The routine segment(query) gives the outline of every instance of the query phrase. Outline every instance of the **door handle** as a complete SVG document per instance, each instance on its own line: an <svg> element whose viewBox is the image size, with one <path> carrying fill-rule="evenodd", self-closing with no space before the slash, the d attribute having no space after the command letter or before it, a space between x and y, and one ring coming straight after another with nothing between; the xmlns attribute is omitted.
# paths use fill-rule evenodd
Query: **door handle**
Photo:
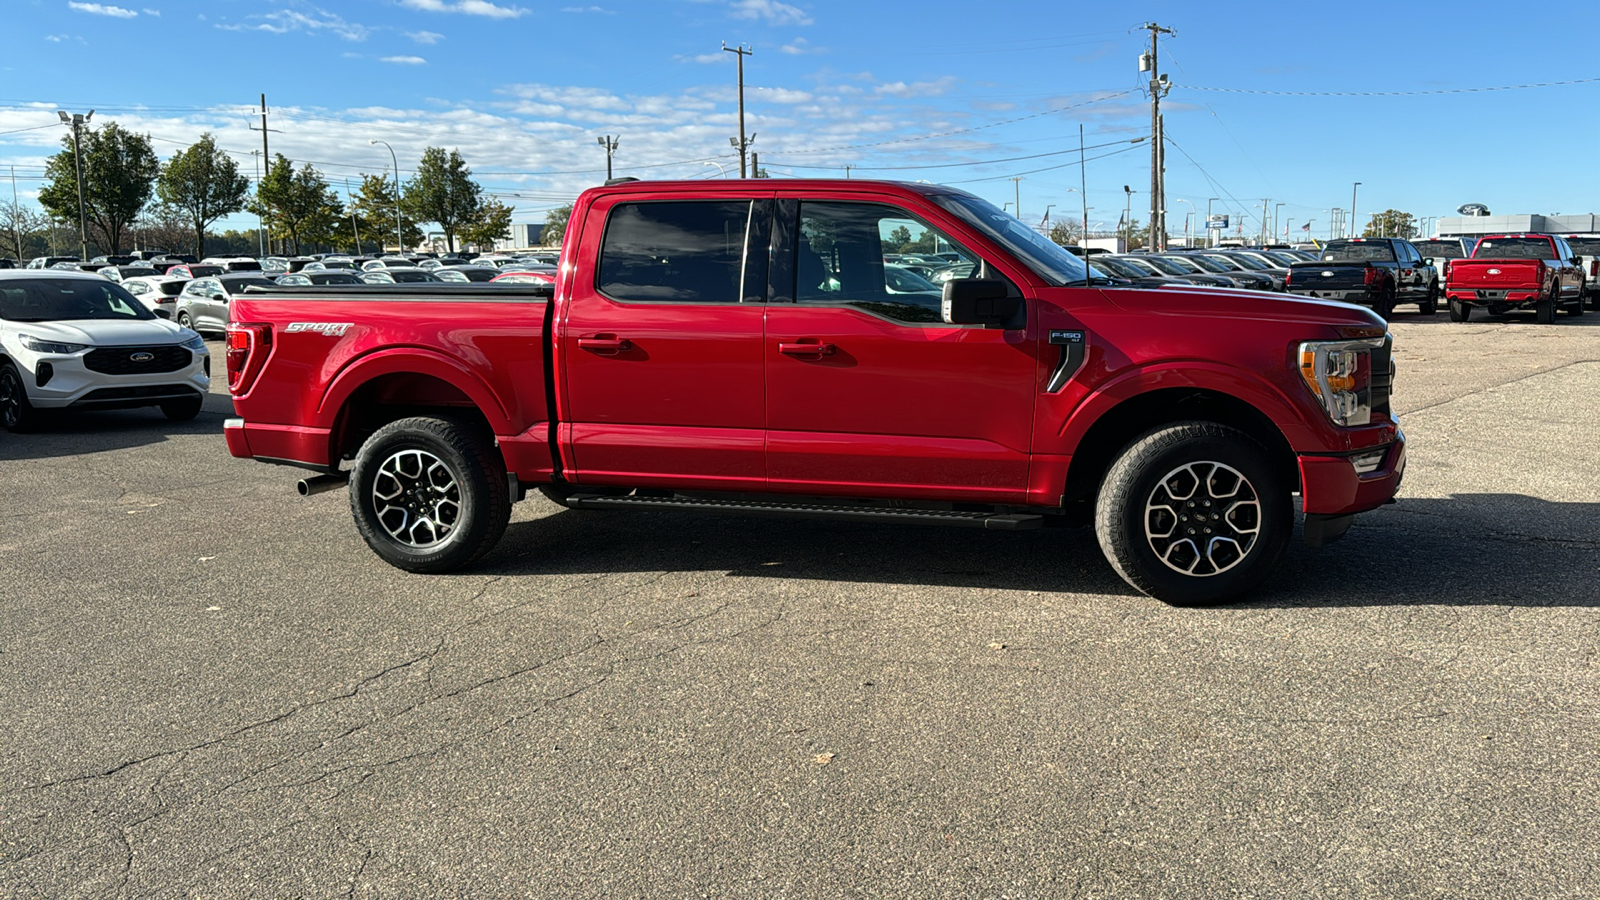
<svg viewBox="0 0 1600 900"><path fill-rule="evenodd" d="M597 335L589 337L578 337L577 342L578 348L602 355L614 355L631 350L633 346L629 340L616 337L615 335Z"/></svg>
<svg viewBox="0 0 1600 900"><path fill-rule="evenodd" d="M833 355L836 351L836 347L833 343L814 342L781 342L778 346L779 352L784 354L798 357L817 358Z"/></svg>

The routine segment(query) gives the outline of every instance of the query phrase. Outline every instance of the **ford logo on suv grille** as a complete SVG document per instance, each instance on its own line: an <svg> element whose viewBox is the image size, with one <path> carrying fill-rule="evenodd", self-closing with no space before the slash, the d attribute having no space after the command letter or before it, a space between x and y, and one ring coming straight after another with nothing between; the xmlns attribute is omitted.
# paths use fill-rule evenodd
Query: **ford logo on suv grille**
<svg viewBox="0 0 1600 900"><path fill-rule="evenodd" d="M154 361L155 356L152 352L141 351L130 354L129 358L131 362L138 363L146 363Z"/></svg>

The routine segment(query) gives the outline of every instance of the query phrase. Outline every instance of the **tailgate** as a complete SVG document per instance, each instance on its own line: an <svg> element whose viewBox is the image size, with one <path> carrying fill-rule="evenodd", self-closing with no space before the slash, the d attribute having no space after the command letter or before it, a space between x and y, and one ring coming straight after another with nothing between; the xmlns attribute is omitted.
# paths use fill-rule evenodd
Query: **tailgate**
<svg viewBox="0 0 1600 900"><path fill-rule="evenodd" d="M1292 264L1290 271L1290 289L1298 291L1349 290L1366 290L1366 273L1369 267L1364 264L1346 263L1306 262Z"/></svg>
<svg viewBox="0 0 1600 900"><path fill-rule="evenodd" d="M1463 259L1452 261L1449 274L1448 287L1464 289L1536 289L1543 283L1543 263L1536 260L1492 260Z"/></svg>

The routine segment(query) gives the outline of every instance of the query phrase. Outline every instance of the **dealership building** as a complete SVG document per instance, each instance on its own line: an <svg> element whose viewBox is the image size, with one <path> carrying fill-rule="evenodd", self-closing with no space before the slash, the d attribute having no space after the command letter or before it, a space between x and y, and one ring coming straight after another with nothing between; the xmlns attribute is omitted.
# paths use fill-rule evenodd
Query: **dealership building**
<svg viewBox="0 0 1600 900"><path fill-rule="evenodd" d="M1467 237L1478 238L1495 234L1539 233L1554 234L1600 234L1600 217L1592 214L1580 215L1528 215L1457 216L1440 218L1435 229L1437 235L1443 237Z"/></svg>

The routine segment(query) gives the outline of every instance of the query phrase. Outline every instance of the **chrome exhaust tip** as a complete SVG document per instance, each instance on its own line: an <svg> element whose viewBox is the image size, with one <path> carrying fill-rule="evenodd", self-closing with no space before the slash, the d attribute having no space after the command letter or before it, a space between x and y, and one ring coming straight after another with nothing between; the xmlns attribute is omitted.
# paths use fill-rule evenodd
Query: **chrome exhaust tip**
<svg viewBox="0 0 1600 900"><path fill-rule="evenodd" d="M346 486L348 481L348 474L343 472L310 476L298 481L296 485L297 492L303 497L334 490Z"/></svg>

